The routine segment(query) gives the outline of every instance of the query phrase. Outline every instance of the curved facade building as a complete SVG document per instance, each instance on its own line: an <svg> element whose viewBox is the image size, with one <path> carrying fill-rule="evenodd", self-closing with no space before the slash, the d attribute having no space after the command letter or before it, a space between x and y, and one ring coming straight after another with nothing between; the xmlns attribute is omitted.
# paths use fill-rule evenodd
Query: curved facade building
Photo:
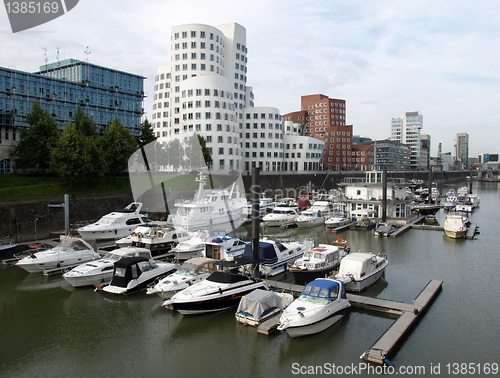
<svg viewBox="0 0 500 378"><path fill-rule="evenodd" d="M161 141L192 136L195 132L205 137L213 159L213 167L214 171L242 170L241 136L243 125L243 112L246 106L251 104L250 88L246 87L247 75L247 65L246 30L240 25L233 23L216 27L200 24L189 24L172 27L171 64L158 67L155 83L153 114L154 131Z"/></svg>

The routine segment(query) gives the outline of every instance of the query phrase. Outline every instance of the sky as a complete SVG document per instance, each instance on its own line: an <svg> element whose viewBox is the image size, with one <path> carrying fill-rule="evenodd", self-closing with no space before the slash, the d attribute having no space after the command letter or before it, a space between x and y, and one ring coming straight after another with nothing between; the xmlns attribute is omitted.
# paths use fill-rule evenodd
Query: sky
<svg viewBox="0 0 500 378"><path fill-rule="evenodd" d="M424 116L422 133L431 135L431 155L435 157L442 142L442 153L453 152L456 133L469 133L469 156L476 157L480 153L500 153L500 2L496 0L416 0L412 1L366 0L255 0L251 1L229 0L194 1L148 0L80 0L76 7L64 15L38 27L15 33L11 29L5 8L0 10L0 66L32 72L47 62L72 58L145 76L146 114L151 121L154 88L154 79L158 66L170 63L171 28L178 25L196 23L215 26L235 22L246 28L248 55L247 85L253 86L256 106L277 107L282 115L300 109L300 96L320 93L330 97L346 100L346 124L353 124L353 134L378 139L389 138L391 118L399 117L408 111L418 111Z"/></svg>

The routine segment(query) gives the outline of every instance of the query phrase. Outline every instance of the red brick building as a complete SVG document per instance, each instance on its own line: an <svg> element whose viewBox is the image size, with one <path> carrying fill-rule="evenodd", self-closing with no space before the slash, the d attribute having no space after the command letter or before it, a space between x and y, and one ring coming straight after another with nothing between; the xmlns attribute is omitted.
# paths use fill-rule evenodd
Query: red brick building
<svg viewBox="0 0 500 378"><path fill-rule="evenodd" d="M333 99L321 94L301 96L301 110L283 115L281 119L306 125L308 136L314 137L325 141L325 147L321 161L323 168L327 170L351 170L353 166L352 161L352 125L346 125L346 105L345 100L337 99Z"/></svg>

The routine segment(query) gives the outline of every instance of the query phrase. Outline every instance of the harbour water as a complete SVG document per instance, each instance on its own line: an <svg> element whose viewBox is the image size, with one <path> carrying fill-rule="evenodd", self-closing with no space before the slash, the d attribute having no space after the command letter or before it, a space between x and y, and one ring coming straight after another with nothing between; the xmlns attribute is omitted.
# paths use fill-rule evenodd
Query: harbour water
<svg viewBox="0 0 500 378"><path fill-rule="evenodd" d="M359 358L393 322L396 318L356 309L338 323L320 334L294 339L278 332L268 336L257 334L256 329L236 323L233 310L207 315L186 317L162 308L160 298L142 293L126 297L112 297L99 294L88 288L74 289L59 276L46 278L35 274L30 275L16 267L0 268L0 376L9 377L69 376L74 377L162 377L283 377L315 372L331 375L341 367L345 376L372 376L382 372L377 365L365 365ZM285 230L267 228L266 233L271 237L295 238L312 237L316 243L328 243L339 237L347 239L353 251L370 251L389 255L389 264L384 278L362 294L410 303L431 279L443 280L443 290L391 359L397 372L404 368L408 376L459 376L463 373L475 373L469 376L495 376L491 367L500 364L500 279L499 240L500 192L498 183L474 182L473 189L481 198L481 206L470 216L481 228L476 240L455 240L447 238L442 231L410 230L397 238L374 237L371 231L347 231L335 235L321 227ZM457 188L465 183L442 184L439 191L444 194L450 188ZM251 235L249 225L235 231L239 235ZM437 214L437 219L442 226L445 216L442 210Z"/></svg>

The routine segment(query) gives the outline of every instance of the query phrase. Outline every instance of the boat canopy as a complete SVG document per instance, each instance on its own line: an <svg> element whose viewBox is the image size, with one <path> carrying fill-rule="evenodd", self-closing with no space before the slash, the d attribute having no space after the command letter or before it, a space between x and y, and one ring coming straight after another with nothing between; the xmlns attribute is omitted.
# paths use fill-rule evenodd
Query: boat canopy
<svg viewBox="0 0 500 378"><path fill-rule="evenodd" d="M257 289L242 297L236 312L239 314L258 320L262 317L267 315L270 312L278 308L282 309L282 298L277 294L271 291L260 289Z"/></svg>
<svg viewBox="0 0 500 378"><path fill-rule="evenodd" d="M112 280L110 284L113 286L126 287L131 280L136 278L140 275L142 271L138 264L143 263L147 263L149 266L149 260L144 257L124 257L114 263L114 272Z"/></svg>
<svg viewBox="0 0 500 378"><path fill-rule="evenodd" d="M371 272L372 260L376 259L376 255L372 253L351 253L345 257L341 262L339 270L338 276L342 277L353 276L354 280L359 280L363 278L366 274Z"/></svg>
<svg viewBox="0 0 500 378"><path fill-rule="evenodd" d="M207 280L212 282L219 283L224 283L228 284L242 282L242 281L246 281L249 279L246 277L241 275L229 273L221 271L214 271L207 279Z"/></svg>
<svg viewBox="0 0 500 378"><path fill-rule="evenodd" d="M272 264L277 262L278 260L274 244L266 242L260 241L259 244L259 263L268 264ZM245 247L245 251L240 258L237 258L237 262L242 264L254 262L253 260L252 247L252 243L248 243ZM279 249L287 249L280 243L276 243Z"/></svg>
<svg viewBox="0 0 500 378"><path fill-rule="evenodd" d="M315 301L324 299L326 300L333 299L337 299L340 293L340 298L346 299L345 285L341 281L329 279L319 278L311 282L306 285L303 290L299 298L303 300L310 301Z"/></svg>

